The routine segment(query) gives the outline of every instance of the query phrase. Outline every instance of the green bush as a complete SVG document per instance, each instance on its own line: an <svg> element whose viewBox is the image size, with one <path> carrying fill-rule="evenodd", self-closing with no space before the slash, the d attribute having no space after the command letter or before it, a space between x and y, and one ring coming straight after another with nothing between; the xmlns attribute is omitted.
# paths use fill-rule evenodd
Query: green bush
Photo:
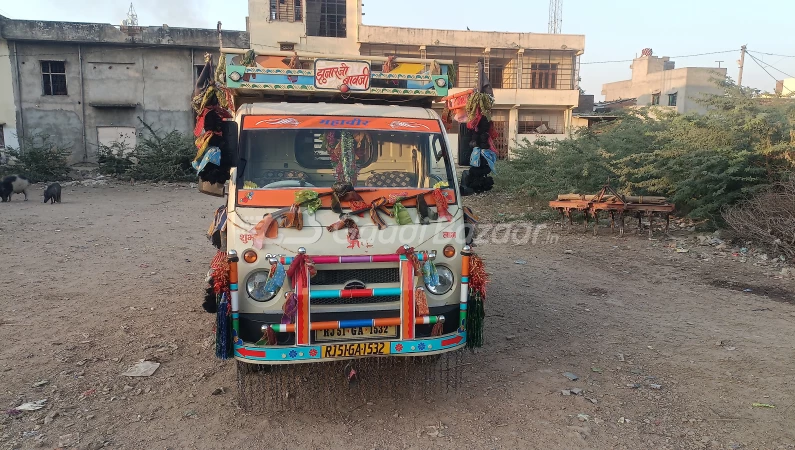
<svg viewBox="0 0 795 450"><path fill-rule="evenodd" d="M69 160L71 153L69 147L60 145L54 142L50 135L43 134L38 134L24 137L19 148L7 148L9 159L8 163L0 166L0 177L15 174L26 176L32 182L59 181L68 179L70 171Z"/></svg>
<svg viewBox="0 0 795 450"><path fill-rule="evenodd" d="M197 152L192 136L183 134L177 131L172 131L162 136L153 133L139 142L132 155L138 160L128 169L128 175L137 180L166 181L191 181L197 178L196 171L192 168L191 163Z"/></svg>
<svg viewBox="0 0 795 450"><path fill-rule="evenodd" d="M134 150L126 142L112 142L109 146L100 145L98 152L98 163L100 173L107 175L122 176L126 176L133 165L137 160L133 154Z"/></svg>
<svg viewBox="0 0 795 450"><path fill-rule="evenodd" d="M98 153L98 161L101 173L132 178L136 180L157 181L191 181L196 179L196 173L190 164L197 153L192 136L183 134L175 130L164 134L152 129L148 124L142 123L148 131L148 135L138 142L135 148L131 149L124 143L115 142L108 146L101 147Z"/></svg>
<svg viewBox="0 0 795 450"><path fill-rule="evenodd" d="M618 120L601 124L591 129L582 129L570 138L554 142L540 140L532 143L525 141L516 149L517 159L500 163L495 181L495 189L521 193L547 202L560 193L596 193L607 180L621 193L629 195L662 195L675 202L678 210L696 219L709 219L715 222L721 222L721 210L766 186L788 177L795 165L795 103L781 99L754 97L727 81L721 83L724 94L703 97L700 101L710 109L705 115L682 115L658 109L642 108L622 112Z"/></svg>

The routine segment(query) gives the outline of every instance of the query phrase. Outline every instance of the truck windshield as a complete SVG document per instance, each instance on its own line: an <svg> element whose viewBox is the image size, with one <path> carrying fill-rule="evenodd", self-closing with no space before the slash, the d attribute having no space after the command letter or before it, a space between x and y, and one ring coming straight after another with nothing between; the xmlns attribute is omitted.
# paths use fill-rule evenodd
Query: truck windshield
<svg viewBox="0 0 795 450"><path fill-rule="evenodd" d="M241 136L243 170L237 187L247 189L275 189L295 187L329 187L336 183L343 183L358 186L393 188L432 188L440 183L446 183L452 187L454 174L443 136L440 132L425 132L361 129L310 129L244 129Z"/></svg>

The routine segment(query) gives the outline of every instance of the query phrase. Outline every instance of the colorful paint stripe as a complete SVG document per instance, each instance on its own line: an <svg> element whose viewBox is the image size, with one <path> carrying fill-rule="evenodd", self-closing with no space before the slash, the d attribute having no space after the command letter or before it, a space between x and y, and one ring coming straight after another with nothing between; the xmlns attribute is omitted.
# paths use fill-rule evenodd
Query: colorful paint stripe
<svg viewBox="0 0 795 450"><path fill-rule="evenodd" d="M312 322L310 327L311 331L363 327L401 326L401 318L397 317L395 318L387 318L365 319L337 321L326 321ZM438 316L431 316L415 317L415 325L423 325L441 323L445 323L445 318L442 314ZM278 333L294 333L296 328L295 324L273 324L262 326L263 332L268 326Z"/></svg>
<svg viewBox="0 0 795 450"><path fill-rule="evenodd" d="M230 269L229 273L230 283L230 294L232 318L232 327L236 335L239 335L239 304L238 281L238 262L239 260L236 251L229 251L228 258Z"/></svg>
<svg viewBox="0 0 795 450"><path fill-rule="evenodd" d="M312 259L316 264L340 264L363 263L384 263L406 261L405 255L391 254L381 254L379 255L367 255L345 256L336 256L332 255L326 256L313 256ZM283 256L279 258L282 265L289 265L293 262L293 257ZM427 260L427 252L417 252L418 259L421 261Z"/></svg>
<svg viewBox="0 0 795 450"><path fill-rule="evenodd" d="M466 332L466 322L467 306L469 291L469 274L470 258L471 252L467 246L462 252L461 286L460 301L460 321L458 329L459 332Z"/></svg>
<svg viewBox="0 0 795 450"><path fill-rule="evenodd" d="M401 310L402 325L401 326L401 335L402 339L413 339L415 336L415 310L414 287L414 266L409 260L401 261L401 277L403 290L401 298L402 305Z"/></svg>
<svg viewBox="0 0 795 450"><path fill-rule="evenodd" d="M297 345L306 345L310 344L310 296L308 286L304 285L299 285L297 282L296 287L297 300L296 341ZM306 277L307 281L309 278L308 269L304 269L307 271Z"/></svg>
<svg viewBox="0 0 795 450"><path fill-rule="evenodd" d="M382 288L360 289L345 289L341 290L325 289L313 289L310 294L310 299L327 299L350 298L375 297L401 296L401 290L398 286L393 288Z"/></svg>

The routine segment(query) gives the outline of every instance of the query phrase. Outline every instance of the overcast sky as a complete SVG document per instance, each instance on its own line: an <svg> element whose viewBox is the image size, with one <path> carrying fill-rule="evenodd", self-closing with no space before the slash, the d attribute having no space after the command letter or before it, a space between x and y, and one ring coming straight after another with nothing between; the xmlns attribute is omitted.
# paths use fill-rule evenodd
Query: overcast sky
<svg viewBox="0 0 795 450"><path fill-rule="evenodd" d="M773 91L776 79L795 77L795 39L792 32L795 25L793 0L757 0L751 3L734 0L670 0L662 1L640 0L563 0L563 33L586 35L585 53L582 57L581 84L587 93L599 95L603 83L630 78L629 61L649 46L657 56L680 56L716 52L725 53L675 59L677 67L693 66L717 67L720 59L722 67L728 67L730 76L736 80L740 45L747 44L750 53L758 58L770 75L751 58L746 58L744 84L767 91ZM547 32L549 0L435 0L364 0L365 24L411 27L526 32ZM225 29L244 29L248 0L133 0L140 24L214 28L217 21L221 20ZM129 0L10 0L0 2L0 13L10 18L96 22L119 24L129 10ZM624 62L595 64L599 62L616 60Z"/></svg>

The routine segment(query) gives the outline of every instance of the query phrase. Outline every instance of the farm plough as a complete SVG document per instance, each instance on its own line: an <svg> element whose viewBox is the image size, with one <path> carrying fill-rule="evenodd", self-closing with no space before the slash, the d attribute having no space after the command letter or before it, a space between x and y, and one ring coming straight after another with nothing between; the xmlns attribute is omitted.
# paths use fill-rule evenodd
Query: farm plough
<svg viewBox="0 0 795 450"><path fill-rule="evenodd" d="M610 227L613 231L618 224L619 235L623 236L626 216L638 218L638 229L642 230L642 218L646 217L649 222L649 237L652 237L653 225L653 218L655 214L665 220L664 233L668 233L670 222L670 214L674 212L675 205L668 202L665 197L651 196L625 196L618 194L610 185L606 185L595 195L571 194L562 194L555 200L549 202L550 207L559 211L561 215L561 227L567 223L573 225L572 212L583 212L585 219L585 226L587 230L592 218L594 223L593 231L594 235L598 235L600 213L606 213L610 220Z"/></svg>

